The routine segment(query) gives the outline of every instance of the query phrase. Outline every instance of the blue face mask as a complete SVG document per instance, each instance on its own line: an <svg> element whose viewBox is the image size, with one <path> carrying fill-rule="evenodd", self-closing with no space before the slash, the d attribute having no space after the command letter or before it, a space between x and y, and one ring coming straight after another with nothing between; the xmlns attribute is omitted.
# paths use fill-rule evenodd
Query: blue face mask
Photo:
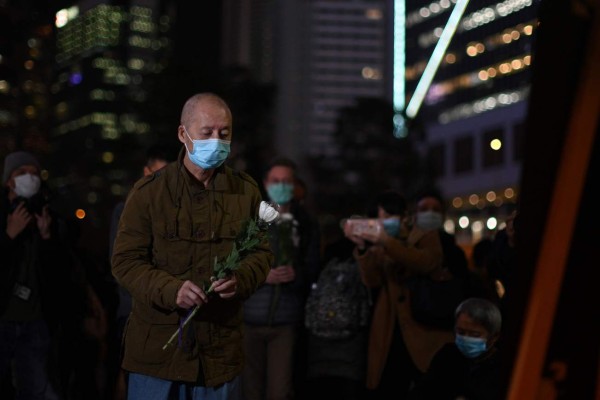
<svg viewBox="0 0 600 400"><path fill-rule="evenodd" d="M219 167L227 158L230 152L230 141L227 141L219 139L215 139L195 140L191 138L184 125L184 131L193 143L192 153L186 148L189 157L192 162L203 169L213 169Z"/></svg>
<svg viewBox="0 0 600 400"><path fill-rule="evenodd" d="M481 355L486 352L487 348L487 342L485 338L479 338L461 335L456 334L455 343L458 348L463 355L468 358L475 358Z"/></svg>
<svg viewBox="0 0 600 400"><path fill-rule="evenodd" d="M286 204L290 202L293 196L293 192L294 188L293 184L285 183L280 183L269 184L267 187L267 192L270 199L274 202L281 205Z"/></svg>
<svg viewBox="0 0 600 400"><path fill-rule="evenodd" d="M443 218L441 213L429 210L429 211L418 212L416 218L416 225L420 228L426 230L436 230L441 228L443 223Z"/></svg>
<svg viewBox="0 0 600 400"><path fill-rule="evenodd" d="M399 235L401 227L401 222L399 218L387 218L382 220L383 226L387 234L393 237L397 237Z"/></svg>

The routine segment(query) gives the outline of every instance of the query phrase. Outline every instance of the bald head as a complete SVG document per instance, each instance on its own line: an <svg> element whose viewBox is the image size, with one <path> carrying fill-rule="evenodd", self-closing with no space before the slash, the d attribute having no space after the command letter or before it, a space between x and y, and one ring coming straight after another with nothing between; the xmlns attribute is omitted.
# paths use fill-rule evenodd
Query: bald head
<svg viewBox="0 0 600 400"><path fill-rule="evenodd" d="M181 125L188 126L192 125L196 118L199 106L211 108L216 107L225 109L231 121L231 111L225 101L217 95L212 93L199 93L189 98L184 105L181 114Z"/></svg>

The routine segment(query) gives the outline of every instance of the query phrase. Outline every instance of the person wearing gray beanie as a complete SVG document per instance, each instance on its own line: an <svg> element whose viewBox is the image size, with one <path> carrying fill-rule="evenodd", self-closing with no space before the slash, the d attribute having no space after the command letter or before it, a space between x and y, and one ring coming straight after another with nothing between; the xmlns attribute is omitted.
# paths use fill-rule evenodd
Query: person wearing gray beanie
<svg viewBox="0 0 600 400"><path fill-rule="evenodd" d="M12 371L12 380L16 398L44 398L49 383L47 366L51 348L51 332L57 331L57 327L68 300L64 294L68 292L72 261L71 253L58 236L57 216L52 215L41 192L40 163L32 154L24 151L9 153L4 160L3 181L4 189L0 198L0 251L2 255L0 273L0 376L5 377L10 373L12 364L20 366ZM4 380L0 385L0 393L7 393Z"/></svg>
<svg viewBox="0 0 600 400"><path fill-rule="evenodd" d="M38 173L41 168L40 164L36 157L32 154L28 152L24 151L16 151L7 155L4 161L3 176L2 183L3 181L4 186L10 178L13 171L25 165L30 165L34 166L38 169Z"/></svg>

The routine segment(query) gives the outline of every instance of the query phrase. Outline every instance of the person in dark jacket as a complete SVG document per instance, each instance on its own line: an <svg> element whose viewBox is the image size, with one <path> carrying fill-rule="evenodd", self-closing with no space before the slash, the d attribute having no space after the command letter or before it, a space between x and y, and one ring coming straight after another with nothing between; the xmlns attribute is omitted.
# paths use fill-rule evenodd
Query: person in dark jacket
<svg viewBox="0 0 600 400"><path fill-rule="evenodd" d="M502 308L505 304L504 295L511 291L514 277L517 265L517 253L515 245L515 237L517 226L518 213L517 209L513 209L507 217L505 227L497 232L493 239L487 262L488 264L489 278L494 284L501 301L500 302Z"/></svg>
<svg viewBox="0 0 600 400"><path fill-rule="evenodd" d="M250 176L223 165L229 154L232 137L232 117L230 109L223 99L212 93L200 93L189 98L184 105L178 130L178 139L183 145L177 160L155 173L140 179L129 193L120 220L112 257L112 271L119 284L130 292L133 300L132 310L124 334L123 368L129 372L128 399L168 399L173 395L196 399L212 398L238 399L240 394L240 377L244 364L242 313L242 304L265 280L274 259L266 237L242 257L234 270L223 278L213 279L215 263L226 259L231 252L238 235L249 221L258 217L262 197L257 184ZM181 332L178 328L197 305L199 310ZM167 345L174 332L180 332L176 345Z"/></svg>
<svg viewBox="0 0 600 400"><path fill-rule="evenodd" d="M428 189L423 191L417 196L415 220L415 224L422 229L437 231L439 236L443 251L443 268L447 278L452 279L455 284L461 287L460 293L456 293L449 299L448 315L439 323L443 327L452 328L453 324L452 310L463 300L469 297L482 297L493 300L485 282L469 268L469 264L464 250L457 242L456 237L444 229L445 209L443 197L436 189Z"/></svg>
<svg viewBox="0 0 600 400"><path fill-rule="evenodd" d="M443 198L440 193L435 190L432 189L421 192L417 197L415 223L419 228L426 230L436 230L439 234L444 254L444 266L454 277L466 278L469 272L468 267L468 261L464 251L456 242L456 238L451 234L445 231L443 227L445 214Z"/></svg>
<svg viewBox="0 0 600 400"><path fill-rule="evenodd" d="M291 399L294 394L294 382L298 376L303 376L306 352L305 343L306 338L303 326L305 301L311 284L316 280L319 268L320 242L318 223L293 197L296 178L296 165L292 160L285 158L277 158L270 163L263 180L264 186L271 201L279 205L280 220L269 228L270 243L275 255L275 264L267 276L266 283L252 296L246 302L244 306L245 349L247 361L243 376L244 400L279 399Z"/></svg>
<svg viewBox="0 0 600 400"><path fill-rule="evenodd" d="M500 335L502 318L500 310L495 303L483 298L469 298L461 303L456 309L455 342L447 344L436 353L426 373L416 386L412 389L409 396L409 400L453 400L459 398L467 400L501 400L501 379L498 349L496 345Z"/></svg>
<svg viewBox="0 0 600 400"><path fill-rule="evenodd" d="M0 202L0 253L2 257L0 272L0 377L4 378L8 374L12 363L16 394L18 398L43 399L49 388L49 374L47 370L51 339L58 325L60 315L68 312L65 308L71 258L59 233L59 218L49 209L47 192L41 178L41 165L33 154L23 151L15 151L5 158L2 182L4 187ZM4 396L12 389L0 387Z"/></svg>

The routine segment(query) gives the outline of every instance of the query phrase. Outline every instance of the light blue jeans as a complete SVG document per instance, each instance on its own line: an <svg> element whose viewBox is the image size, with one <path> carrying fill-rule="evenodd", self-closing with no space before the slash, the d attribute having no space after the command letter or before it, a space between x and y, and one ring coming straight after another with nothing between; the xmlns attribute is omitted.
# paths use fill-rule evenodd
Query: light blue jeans
<svg viewBox="0 0 600 400"><path fill-rule="evenodd" d="M136 373L129 373L128 382L128 400L241 400L241 395L240 378L238 377L218 387L212 387L196 386L191 383L171 381Z"/></svg>

